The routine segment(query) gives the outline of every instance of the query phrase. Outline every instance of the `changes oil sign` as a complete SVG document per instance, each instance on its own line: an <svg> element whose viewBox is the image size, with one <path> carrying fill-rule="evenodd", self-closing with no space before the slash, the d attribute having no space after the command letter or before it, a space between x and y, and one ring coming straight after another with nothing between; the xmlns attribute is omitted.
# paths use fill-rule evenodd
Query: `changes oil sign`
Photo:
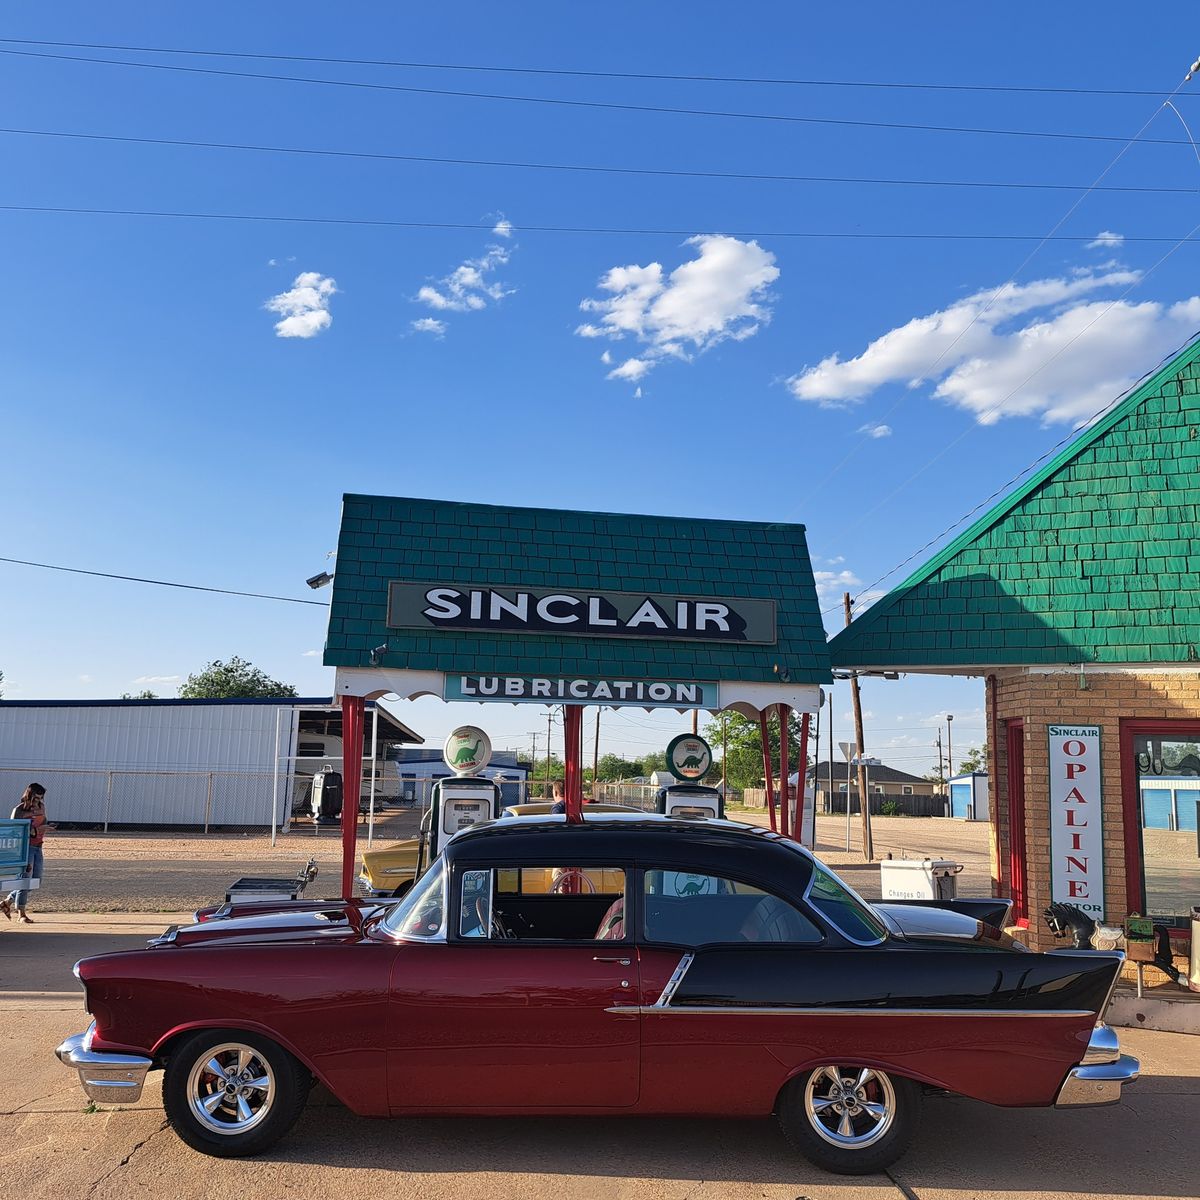
<svg viewBox="0 0 1200 1200"><path fill-rule="evenodd" d="M1100 727L1088 725L1050 725L1049 734L1052 901L1073 904L1096 919L1104 917L1101 763L1100 754Z"/></svg>

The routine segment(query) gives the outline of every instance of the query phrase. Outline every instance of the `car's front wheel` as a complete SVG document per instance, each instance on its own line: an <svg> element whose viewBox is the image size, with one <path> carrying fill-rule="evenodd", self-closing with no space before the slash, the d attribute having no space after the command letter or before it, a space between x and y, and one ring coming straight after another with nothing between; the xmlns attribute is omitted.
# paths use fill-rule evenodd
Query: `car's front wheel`
<svg viewBox="0 0 1200 1200"><path fill-rule="evenodd" d="M190 1037L173 1050L164 1074L163 1089L164 1107L170 1124L184 1141L197 1150L217 1157L242 1157L262 1152L288 1133L306 1103L311 1076L297 1059L277 1044L261 1035L227 1030L205 1030Z"/></svg>
<svg viewBox="0 0 1200 1200"><path fill-rule="evenodd" d="M819 1067L791 1081L781 1094L777 1107L777 1117L791 1144L812 1163L833 1173L855 1175L882 1171L902 1156L916 1131L922 1090L915 1082L866 1067L830 1065Z"/></svg>

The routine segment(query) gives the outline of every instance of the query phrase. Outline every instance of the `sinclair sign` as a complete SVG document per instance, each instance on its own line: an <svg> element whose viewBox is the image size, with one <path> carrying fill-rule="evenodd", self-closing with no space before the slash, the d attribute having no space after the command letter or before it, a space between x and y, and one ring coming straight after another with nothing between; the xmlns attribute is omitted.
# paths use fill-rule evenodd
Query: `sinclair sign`
<svg viewBox="0 0 1200 1200"><path fill-rule="evenodd" d="M1104 918L1103 837L1100 747L1100 727L1092 725L1050 725L1048 729L1049 736L1052 900L1076 906L1096 919Z"/></svg>
<svg viewBox="0 0 1200 1200"><path fill-rule="evenodd" d="M678 595L491 586L486 584L450 584L391 581L388 588L387 627L394 628L457 630L476 632L531 632L558 636L648 638L672 640L774 644L777 638L774 600L762 599L735 599Z"/></svg>

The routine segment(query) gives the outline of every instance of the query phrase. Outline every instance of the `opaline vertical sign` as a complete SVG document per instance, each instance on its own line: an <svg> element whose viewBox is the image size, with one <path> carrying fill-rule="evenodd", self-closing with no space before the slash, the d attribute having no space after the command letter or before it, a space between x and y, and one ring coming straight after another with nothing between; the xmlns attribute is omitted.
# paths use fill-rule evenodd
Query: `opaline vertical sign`
<svg viewBox="0 0 1200 1200"><path fill-rule="evenodd" d="M1101 785L1100 728L1092 725L1050 725L1049 730L1051 849L1051 880L1052 900L1076 906L1094 918L1101 919L1104 915L1102 790Z"/></svg>

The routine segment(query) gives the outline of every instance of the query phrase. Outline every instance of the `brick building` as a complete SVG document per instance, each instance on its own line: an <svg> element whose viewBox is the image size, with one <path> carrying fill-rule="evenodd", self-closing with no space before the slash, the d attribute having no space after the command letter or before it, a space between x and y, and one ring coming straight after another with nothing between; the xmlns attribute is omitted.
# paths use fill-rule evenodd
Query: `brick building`
<svg viewBox="0 0 1200 1200"><path fill-rule="evenodd" d="M866 671L903 671L977 676L985 679L992 803L992 865L995 890L1014 897L1016 915L1037 945L1050 944L1040 913L1053 900L1064 900L1116 924L1132 912L1148 913L1186 939L1190 908L1200 904L1200 864L1196 832L1200 777L1200 348L1197 341L1167 363L1018 489L830 642L834 667Z"/></svg>

